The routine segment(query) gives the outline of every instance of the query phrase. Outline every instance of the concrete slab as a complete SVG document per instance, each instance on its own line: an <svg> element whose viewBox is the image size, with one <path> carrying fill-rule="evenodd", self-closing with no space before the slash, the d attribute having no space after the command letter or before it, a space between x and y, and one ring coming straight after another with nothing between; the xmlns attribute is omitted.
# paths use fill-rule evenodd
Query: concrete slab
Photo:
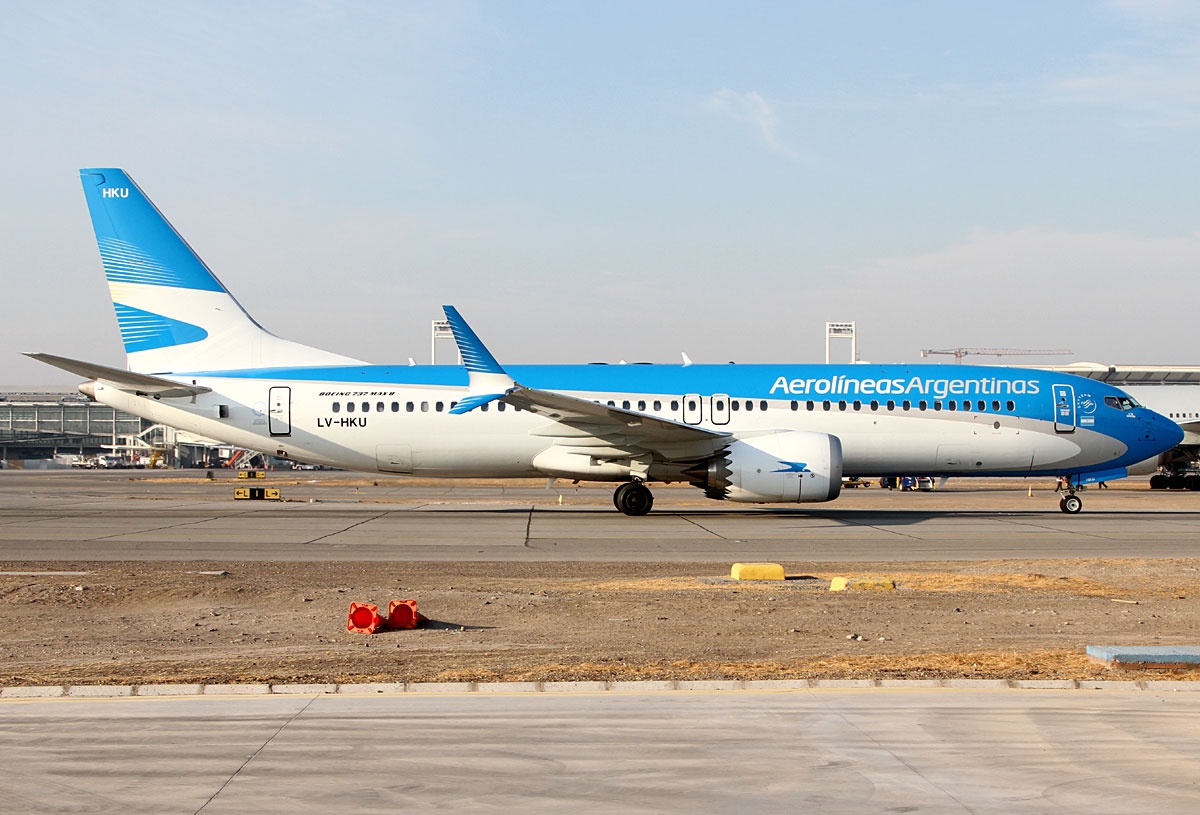
<svg viewBox="0 0 1200 815"><path fill-rule="evenodd" d="M271 685L270 690L272 694L329 694L337 692L338 686L334 683L327 683L325 684L277 684Z"/></svg>
<svg viewBox="0 0 1200 815"><path fill-rule="evenodd" d="M136 696L155 697L166 697L199 695L203 693L203 684L149 684L137 686L136 691Z"/></svg>
<svg viewBox="0 0 1200 815"><path fill-rule="evenodd" d="M1200 665L1200 645L1132 645L1128 646L1106 645L1095 645L1086 647L1086 653L1092 659L1106 664L1155 667L1156 666L1166 667L1192 665Z"/></svg>
<svg viewBox="0 0 1200 815"><path fill-rule="evenodd" d="M541 683L535 682L481 682L476 684L475 691L483 693L520 693L541 692Z"/></svg>
<svg viewBox="0 0 1200 815"><path fill-rule="evenodd" d="M384 694L401 693L405 692L405 683L346 683L338 686L338 693L343 694Z"/></svg>
<svg viewBox="0 0 1200 815"><path fill-rule="evenodd" d="M120 685L116 686L108 685L97 686L93 685L73 685L66 688L66 696L82 698L114 698L132 696L134 689L132 685Z"/></svg>
<svg viewBox="0 0 1200 815"><path fill-rule="evenodd" d="M546 682L542 683L544 692L564 693L581 692L591 693L608 691L608 683L603 681L559 681L557 682Z"/></svg>
<svg viewBox="0 0 1200 815"><path fill-rule="evenodd" d="M25 698L55 698L62 697L65 693L65 689L61 686L30 686L28 687L9 687L0 689L0 698L8 699Z"/></svg>
<svg viewBox="0 0 1200 815"><path fill-rule="evenodd" d="M247 683L245 684L217 684L205 685L203 691L204 695L245 695L270 694L270 685L265 683Z"/></svg>
<svg viewBox="0 0 1200 815"><path fill-rule="evenodd" d="M876 688L783 693L440 694L202 697L167 699L33 699L0 703L0 754L4 755L3 810L26 813L89 812L253 812L259 815L287 815L301 811L517 811L530 815L624 812L881 812L902 809L932 813L1190 812L1196 809L1195 769L1200 759L1200 694L1129 691L1078 692ZM386 750L398 738L413 749Z"/></svg>
<svg viewBox="0 0 1200 815"><path fill-rule="evenodd" d="M407 684L406 691L410 693L458 693L473 692L476 687L474 682L447 682L443 683L433 682L414 682Z"/></svg>

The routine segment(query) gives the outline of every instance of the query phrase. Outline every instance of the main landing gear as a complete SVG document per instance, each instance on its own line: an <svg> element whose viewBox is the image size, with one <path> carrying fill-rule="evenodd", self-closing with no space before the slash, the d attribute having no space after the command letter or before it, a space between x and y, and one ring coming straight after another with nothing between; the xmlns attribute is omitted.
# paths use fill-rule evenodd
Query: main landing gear
<svg viewBox="0 0 1200 815"><path fill-rule="evenodd" d="M1060 499L1060 510L1065 513L1070 514L1078 514L1082 509L1082 500L1074 491L1069 492Z"/></svg>
<svg viewBox="0 0 1200 815"><path fill-rule="evenodd" d="M632 481L621 484L615 491L613 495L614 506L620 511L628 516L643 516L650 512L653 505L653 495L642 481Z"/></svg>

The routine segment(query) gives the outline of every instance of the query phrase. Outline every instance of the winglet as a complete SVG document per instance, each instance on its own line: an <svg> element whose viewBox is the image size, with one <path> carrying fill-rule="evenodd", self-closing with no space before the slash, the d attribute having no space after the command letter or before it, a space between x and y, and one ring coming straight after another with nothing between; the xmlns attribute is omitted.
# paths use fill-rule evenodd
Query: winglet
<svg viewBox="0 0 1200 815"><path fill-rule="evenodd" d="M490 402L498 400L505 396L516 384L453 306L444 305L443 310L449 323L469 378L468 395L462 399L449 412L455 414L467 413Z"/></svg>
<svg viewBox="0 0 1200 815"><path fill-rule="evenodd" d="M503 369L459 313L456 308L450 305L444 305L443 309L450 326L467 371L472 373L505 374Z"/></svg>

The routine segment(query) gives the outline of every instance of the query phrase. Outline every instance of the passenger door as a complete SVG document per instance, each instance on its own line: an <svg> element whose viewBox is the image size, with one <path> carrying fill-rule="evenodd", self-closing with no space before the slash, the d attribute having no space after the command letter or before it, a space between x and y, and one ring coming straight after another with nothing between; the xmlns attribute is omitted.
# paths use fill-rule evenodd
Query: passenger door
<svg viewBox="0 0 1200 815"><path fill-rule="evenodd" d="M291 434L290 407L290 387L282 386L278 386L269 388L269 431L271 436L285 436Z"/></svg>
<svg viewBox="0 0 1200 815"><path fill-rule="evenodd" d="M1055 431L1059 433L1072 433L1076 428L1076 405L1073 385L1053 385L1052 389L1054 401L1054 423Z"/></svg>

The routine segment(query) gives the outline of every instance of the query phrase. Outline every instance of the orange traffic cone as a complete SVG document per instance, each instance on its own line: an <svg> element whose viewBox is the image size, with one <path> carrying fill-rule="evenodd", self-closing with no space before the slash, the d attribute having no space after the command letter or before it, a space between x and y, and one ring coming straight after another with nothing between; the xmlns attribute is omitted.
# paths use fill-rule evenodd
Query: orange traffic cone
<svg viewBox="0 0 1200 815"><path fill-rule="evenodd" d="M377 606L373 604L351 602L347 625L347 632L372 634L385 622L378 614Z"/></svg>
<svg viewBox="0 0 1200 815"><path fill-rule="evenodd" d="M389 603L388 624L393 629L413 629L428 619L417 611L417 600L393 600Z"/></svg>

